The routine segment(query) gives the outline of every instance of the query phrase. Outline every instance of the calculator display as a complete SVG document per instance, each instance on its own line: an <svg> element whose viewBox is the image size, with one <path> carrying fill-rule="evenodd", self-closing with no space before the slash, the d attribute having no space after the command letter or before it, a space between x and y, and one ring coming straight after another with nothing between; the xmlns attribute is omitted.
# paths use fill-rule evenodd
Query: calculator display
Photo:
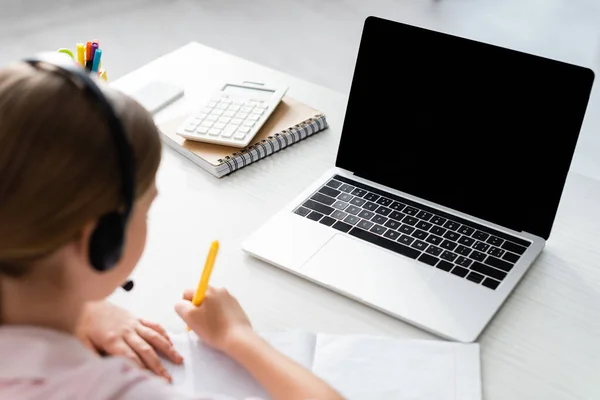
<svg viewBox="0 0 600 400"><path fill-rule="evenodd" d="M271 97L274 92L274 90L256 88L243 86L231 85L228 84L223 87L223 92L236 96L250 96L257 99L263 100L267 100Z"/></svg>

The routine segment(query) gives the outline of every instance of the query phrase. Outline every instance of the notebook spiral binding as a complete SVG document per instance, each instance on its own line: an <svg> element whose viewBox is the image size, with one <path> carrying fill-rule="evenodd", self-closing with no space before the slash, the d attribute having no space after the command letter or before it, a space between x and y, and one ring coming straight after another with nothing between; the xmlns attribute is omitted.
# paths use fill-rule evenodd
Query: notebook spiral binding
<svg viewBox="0 0 600 400"><path fill-rule="evenodd" d="M327 128L328 126L325 115L319 114L303 122L283 131L258 142L228 156L217 161L226 165L228 170L225 175L230 174L235 171L281 150L317 133Z"/></svg>

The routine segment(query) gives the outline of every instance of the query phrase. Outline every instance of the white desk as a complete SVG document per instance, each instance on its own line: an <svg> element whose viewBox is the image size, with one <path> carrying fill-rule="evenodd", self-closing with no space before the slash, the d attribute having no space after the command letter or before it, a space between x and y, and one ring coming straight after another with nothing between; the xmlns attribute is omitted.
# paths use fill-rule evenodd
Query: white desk
<svg viewBox="0 0 600 400"><path fill-rule="evenodd" d="M111 299L141 316L160 322L173 332L184 329L171 307L185 287L193 287L197 282L210 242L219 238L221 247L211 284L226 287L240 300L257 330L292 328L333 333L366 333L408 338L434 338L420 330L249 257L241 249L241 242L256 228L334 163L346 105L347 96L198 44L192 43L151 63L112 84L129 93L155 78L185 86L187 98L156 116L158 121L179 114L196 100L209 95L221 80L241 78L287 84L290 88L288 94L326 113L331 128L293 147L219 180L166 147L158 176L159 196L151 212L147 250L134 275L137 287L130 293L116 292ZM541 256L481 337L484 398L488 400L573 399L600 399L600 250L600 183L577 174L570 174L551 238Z"/></svg>

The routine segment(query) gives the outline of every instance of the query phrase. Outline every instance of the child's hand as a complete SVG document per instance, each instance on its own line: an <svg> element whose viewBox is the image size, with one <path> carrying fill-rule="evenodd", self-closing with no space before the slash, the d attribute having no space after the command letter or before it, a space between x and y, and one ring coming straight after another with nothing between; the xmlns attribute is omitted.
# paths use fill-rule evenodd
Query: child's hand
<svg viewBox="0 0 600 400"><path fill-rule="evenodd" d="M194 306L191 302L194 293L194 289L189 289L184 292L184 300L177 303L175 307L176 311L180 316L188 325L204 342L220 351L227 352L229 346L244 335L253 334L251 325L246 315L236 299L228 293L227 289L209 287L202 303L199 307Z"/></svg>
<svg viewBox="0 0 600 400"><path fill-rule="evenodd" d="M89 348L100 353L117 356L124 356L136 362L140 367L148 369L170 381L171 377L163 366L158 355L159 351L176 364L181 364L183 359L175 350L167 334L160 325L137 318L125 310L107 301L87 303L77 330L77 335L84 344Z"/></svg>

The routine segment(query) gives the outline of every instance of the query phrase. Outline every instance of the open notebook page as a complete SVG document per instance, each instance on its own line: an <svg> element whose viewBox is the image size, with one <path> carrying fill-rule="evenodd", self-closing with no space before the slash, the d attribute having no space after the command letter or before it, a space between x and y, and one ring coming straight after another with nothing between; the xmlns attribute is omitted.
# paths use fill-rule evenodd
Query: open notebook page
<svg viewBox="0 0 600 400"><path fill-rule="evenodd" d="M238 363L221 353L204 344L192 333L170 334L175 348L184 358L184 366L178 366L164 360L166 366L173 378L173 385L180 391L189 395L197 395L207 393L227 395L237 399L241 399L249 397L270 398L264 390ZM308 369L312 366L316 341L316 334L298 331L285 332L275 332L259 333L262 337L274 347Z"/></svg>
<svg viewBox="0 0 600 400"><path fill-rule="evenodd" d="M403 340L355 335L350 336L318 334L312 371L325 380L347 398L353 400L388 400L392 399L413 400L481 400L481 385L479 345L419 340Z"/></svg>

